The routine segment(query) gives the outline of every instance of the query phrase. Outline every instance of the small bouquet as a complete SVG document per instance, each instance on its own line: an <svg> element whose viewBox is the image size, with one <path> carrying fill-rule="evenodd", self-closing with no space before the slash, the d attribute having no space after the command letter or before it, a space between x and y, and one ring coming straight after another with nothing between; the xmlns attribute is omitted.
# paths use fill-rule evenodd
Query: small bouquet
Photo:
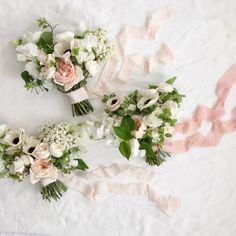
<svg viewBox="0 0 236 236"><path fill-rule="evenodd" d="M25 176L29 175L31 183L34 184L40 181L43 187L41 193L43 199L50 201L53 199L57 201L68 188L59 179L59 173L68 174L74 170L86 170L88 167L83 160L79 157L81 150L79 143L79 132L78 134L79 127L75 125L67 123L62 123L58 124L47 124L41 127L39 137L28 136L23 129L12 129L7 125L0 125L0 177L8 177L21 182Z"/></svg>
<svg viewBox="0 0 236 236"><path fill-rule="evenodd" d="M93 110L93 108L88 100L88 95L84 87L86 84L88 78L96 75L99 71L99 63L100 63L109 57L113 50L113 46L107 39L105 30L100 28L93 30L86 29L85 23L81 22L79 26L79 32L75 33L68 31L56 34L54 32L57 25L52 26L43 18L41 18L37 21L41 30L33 33L24 34L20 39L12 41L12 44L16 46L17 56L17 60L25 63L25 70L21 74L22 79L25 81L25 86L27 90L36 90L37 93L39 88L40 89L46 92L56 86L58 90L68 95L71 101L73 116L84 115Z"/></svg>
<svg viewBox="0 0 236 236"><path fill-rule="evenodd" d="M163 145L166 139L171 137L177 120L177 112L184 95L180 94L172 85L176 79L175 77L156 85L150 85L148 90L136 90L128 95L122 100L114 94L104 96L102 101L106 104L107 108L105 110L108 116L94 122L86 122L91 125L88 131L93 139L107 138L107 143L117 143L121 154L128 159L132 156L146 156L146 162L151 165L160 165L170 154L163 150Z"/></svg>

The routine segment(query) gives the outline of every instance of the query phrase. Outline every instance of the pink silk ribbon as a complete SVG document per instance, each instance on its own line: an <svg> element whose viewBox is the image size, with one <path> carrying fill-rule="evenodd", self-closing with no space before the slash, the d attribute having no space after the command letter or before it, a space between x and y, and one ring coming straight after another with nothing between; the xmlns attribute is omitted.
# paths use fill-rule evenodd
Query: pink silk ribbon
<svg viewBox="0 0 236 236"><path fill-rule="evenodd" d="M236 130L236 105L231 113L232 119L225 121L220 118L225 114L225 106L226 100L233 86L236 82L236 64L234 64L225 72L219 80L217 84L216 90L216 94L218 98L214 106L211 108L201 105L199 105L194 114L192 118L184 122L177 125L174 131L185 134L194 133L185 139L175 140L166 143L165 148L169 151L173 153L181 153L186 152L195 146L195 147L214 146L218 145L222 137L227 133L232 132ZM200 128L203 121L211 122L212 127L208 134L205 136L200 132L196 131Z"/></svg>
<svg viewBox="0 0 236 236"><path fill-rule="evenodd" d="M85 100L89 98L88 94L85 88L82 87L74 91L67 93L65 94L69 97L71 104L75 104Z"/></svg>
<svg viewBox="0 0 236 236"><path fill-rule="evenodd" d="M156 189L152 187L147 183L137 182L139 183L114 183L103 179L106 178L110 178L118 175L119 174L126 174L140 180L146 180L154 177L154 173L151 171L144 168L125 165L120 166L117 164L113 164L107 167L102 166L88 173L77 174L73 172L69 175L65 175L59 172L59 179L69 187L81 193L87 198L91 200L95 200L98 195L110 193L114 194L137 195L146 195L150 201L154 202L161 211L170 216L174 214L176 210L180 208L181 204L181 200L177 197L167 196L161 195ZM94 181L94 177L98 178L102 178L102 180Z"/></svg>

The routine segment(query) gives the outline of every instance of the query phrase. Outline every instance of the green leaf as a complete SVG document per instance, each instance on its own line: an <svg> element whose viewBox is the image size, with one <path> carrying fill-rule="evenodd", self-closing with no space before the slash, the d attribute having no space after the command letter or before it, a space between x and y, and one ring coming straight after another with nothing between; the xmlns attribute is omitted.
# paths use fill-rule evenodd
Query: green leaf
<svg viewBox="0 0 236 236"><path fill-rule="evenodd" d="M124 140L128 140L132 138L132 136L130 130L128 130L124 127L113 127L115 133L120 139Z"/></svg>
<svg viewBox="0 0 236 236"><path fill-rule="evenodd" d="M48 54L53 53L54 49L53 40L53 36L52 32L43 32L41 35L39 40L37 44L39 48L43 50L44 52Z"/></svg>
<svg viewBox="0 0 236 236"><path fill-rule="evenodd" d="M78 166L77 164L76 169L79 169L84 171L89 168L86 164L82 159L76 159L78 162Z"/></svg>
<svg viewBox="0 0 236 236"><path fill-rule="evenodd" d="M152 145L148 144L150 143L144 142L140 142L140 149L142 150L146 150L146 156L149 157L154 157L155 155L155 153L152 149Z"/></svg>
<svg viewBox="0 0 236 236"><path fill-rule="evenodd" d="M119 149L120 153L126 158L129 160L131 153L131 148L128 142L124 141L123 140L120 144Z"/></svg>
<svg viewBox="0 0 236 236"><path fill-rule="evenodd" d="M74 56L77 56L79 53L79 48L73 48L71 53L73 57Z"/></svg>
<svg viewBox="0 0 236 236"><path fill-rule="evenodd" d="M178 77L172 77L172 78L166 81L166 83L171 84L169 85L173 85L173 84L177 78Z"/></svg>
<svg viewBox="0 0 236 236"><path fill-rule="evenodd" d="M22 79L24 80L26 84L29 83L34 80L32 76L27 72L29 71L23 71L21 74Z"/></svg>
<svg viewBox="0 0 236 236"><path fill-rule="evenodd" d="M129 130L129 131L133 131L136 127L136 125L133 119L129 116L124 116L121 123L121 127L123 127Z"/></svg>

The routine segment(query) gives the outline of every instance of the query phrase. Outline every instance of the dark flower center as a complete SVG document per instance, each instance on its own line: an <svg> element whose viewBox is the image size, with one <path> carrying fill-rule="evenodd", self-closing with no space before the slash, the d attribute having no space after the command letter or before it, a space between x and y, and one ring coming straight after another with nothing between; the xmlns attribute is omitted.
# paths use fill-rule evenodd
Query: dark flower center
<svg viewBox="0 0 236 236"><path fill-rule="evenodd" d="M68 49L64 51L64 54L68 52L72 53L71 52L71 49Z"/></svg>
<svg viewBox="0 0 236 236"><path fill-rule="evenodd" d="M151 100L152 99L149 99L145 101L144 104L144 105L148 104Z"/></svg>
<svg viewBox="0 0 236 236"><path fill-rule="evenodd" d="M33 153L33 152L35 149L35 147L31 147L28 149L28 153Z"/></svg>
<svg viewBox="0 0 236 236"><path fill-rule="evenodd" d="M118 99L114 99L113 101L112 99L111 105L115 105L117 103Z"/></svg>
<svg viewBox="0 0 236 236"><path fill-rule="evenodd" d="M16 144L15 145L19 143L20 139L19 141L19 137L15 138L14 138L12 142L14 143L12 144Z"/></svg>

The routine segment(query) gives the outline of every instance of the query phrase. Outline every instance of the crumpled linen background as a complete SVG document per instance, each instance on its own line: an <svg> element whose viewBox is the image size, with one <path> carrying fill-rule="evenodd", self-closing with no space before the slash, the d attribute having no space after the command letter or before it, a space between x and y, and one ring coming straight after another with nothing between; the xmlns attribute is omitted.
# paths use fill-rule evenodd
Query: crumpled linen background
<svg viewBox="0 0 236 236"><path fill-rule="evenodd" d="M68 29L75 30L79 19L85 19L94 24L106 27L111 38L115 40L117 35L124 25L143 25L147 16L159 7L170 3L174 10L172 16L163 23L155 40L134 40L128 44L127 53L141 53L149 56L164 41L174 53L174 60L166 66L160 66L158 70L145 74L138 69L133 72L128 85L123 88L124 93L137 87L142 88L147 84L162 80L173 75L178 75L176 85L186 96L181 112L181 121L190 118L198 104L202 104L212 107L216 99L215 92L215 87L219 78L228 67L236 61L236 26L235 15L236 5L233 0L221 1L212 0L156 1L147 0L129 1L101 1L56 0L47 1L17 0L0 1L0 83L0 121L8 123L16 127L23 127L29 132L35 133L40 124L46 121L78 121L82 118L71 118L71 112L68 100L62 94L55 91L38 95L24 90L23 83L18 77L24 66L15 60L15 50L9 45L9 41L16 38L27 30L36 31L36 19L40 16L45 17L53 24L59 23L61 31ZM161 166L153 168L157 175L151 183L165 194L175 195L182 199L182 206L173 217L166 216L155 207L145 196L107 195L99 197L98 201L89 201L73 190L69 190L59 202L51 204L42 201L39 192L39 185L32 186L28 180L19 184L8 180L0 180L0 232L35 233L53 235L109 235L120 236L145 235L149 236L156 235L167 236L171 235L232 236L236 233L235 201L236 197L235 182L236 176L234 167L236 163L235 132L225 135L218 147L202 148L194 148L187 153L176 155ZM94 143L87 142L86 147L88 151L84 158L92 169L100 165L108 165L114 162L121 164L127 163L114 147L105 145L102 141ZM235 105L236 92L234 87L227 101L225 119L229 118L231 110ZM137 166L148 166L138 158L130 159L130 164ZM205 134L209 130L210 124L204 122L200 130ZM113 181L130 182L134 180L116 176ZM102 105L94 99L94 103L97 112L101 111Z"/></svg>

